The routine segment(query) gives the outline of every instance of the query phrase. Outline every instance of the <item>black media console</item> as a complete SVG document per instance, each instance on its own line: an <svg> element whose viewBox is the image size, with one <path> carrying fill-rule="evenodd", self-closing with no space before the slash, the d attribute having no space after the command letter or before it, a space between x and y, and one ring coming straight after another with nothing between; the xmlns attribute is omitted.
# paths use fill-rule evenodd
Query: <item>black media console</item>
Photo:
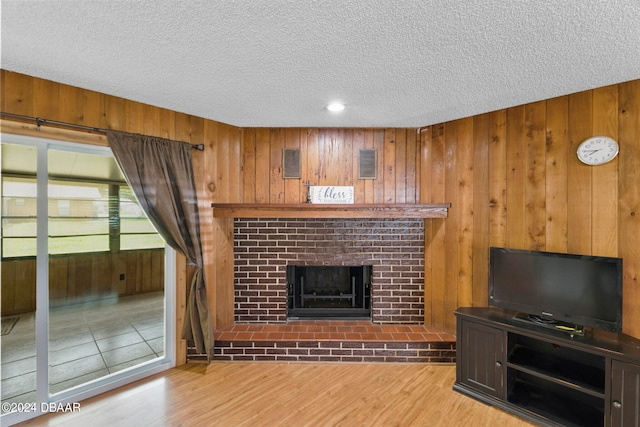
<svg viewBox="0 0 640 427"><path fill-rule="evenodd" d="M457 369L454 390L543 426L610 426L623 427L640 425L640 340L625 335L589 329L584 336L546 328L514 318L514 313L494 308L466 307L457 309Z"/></svg>

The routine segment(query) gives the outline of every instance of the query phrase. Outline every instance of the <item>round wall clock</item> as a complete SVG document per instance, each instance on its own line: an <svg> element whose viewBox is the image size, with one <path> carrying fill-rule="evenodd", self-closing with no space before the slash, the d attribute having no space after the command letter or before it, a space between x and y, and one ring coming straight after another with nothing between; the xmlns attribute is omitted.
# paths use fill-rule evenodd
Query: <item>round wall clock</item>
<svg viewBox="0 0 640 427"><path fill-rule="evenodd" d="M579 160L588 165L598 165L606 163L614 159L617 155L619 151L619 147L616 141L609 137L601 136L595 136L587 139L580 144L577 150L577 156Z"/></svg>

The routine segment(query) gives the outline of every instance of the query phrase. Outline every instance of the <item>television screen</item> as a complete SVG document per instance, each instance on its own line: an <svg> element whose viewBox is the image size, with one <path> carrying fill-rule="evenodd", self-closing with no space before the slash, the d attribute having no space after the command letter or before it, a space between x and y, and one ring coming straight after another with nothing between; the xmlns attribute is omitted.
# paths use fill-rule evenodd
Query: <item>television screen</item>
<svg viewBox="0 0 640 427"><path fill-rule="evenodd" d="M585 326L617 332L621 332L622 324L622 259L618 258L499 248L491 247L490 252L490 275L489 304L495 306L536 316L546 320L555 321L573 325Z"/></svg>

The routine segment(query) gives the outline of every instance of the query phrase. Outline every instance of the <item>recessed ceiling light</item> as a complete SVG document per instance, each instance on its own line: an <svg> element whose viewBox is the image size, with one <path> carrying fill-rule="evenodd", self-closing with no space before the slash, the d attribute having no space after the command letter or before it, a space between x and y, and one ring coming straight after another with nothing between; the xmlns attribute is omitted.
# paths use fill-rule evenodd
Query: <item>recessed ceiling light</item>
<svg viewBox="0 0 640 427"><path fill-rule="evenodd" d="M326 107L327 110L333 112L339 112L344 110L345 109L345 105L342 103L338 102L335 102L328 104Z"/></svg>

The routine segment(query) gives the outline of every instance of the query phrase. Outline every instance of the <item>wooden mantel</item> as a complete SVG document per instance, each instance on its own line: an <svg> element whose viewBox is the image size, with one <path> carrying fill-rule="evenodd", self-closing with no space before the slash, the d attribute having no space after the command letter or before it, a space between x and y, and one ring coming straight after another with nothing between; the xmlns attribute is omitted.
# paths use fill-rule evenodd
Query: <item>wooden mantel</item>
<svg viewBox="0 0 640 427"><path fill-rule="evenodd" d="M242 203L212 203L213 216L217 218L447 218L450 203L431 204L310 204L306 203L294 204L264 204Z"/></svg>

